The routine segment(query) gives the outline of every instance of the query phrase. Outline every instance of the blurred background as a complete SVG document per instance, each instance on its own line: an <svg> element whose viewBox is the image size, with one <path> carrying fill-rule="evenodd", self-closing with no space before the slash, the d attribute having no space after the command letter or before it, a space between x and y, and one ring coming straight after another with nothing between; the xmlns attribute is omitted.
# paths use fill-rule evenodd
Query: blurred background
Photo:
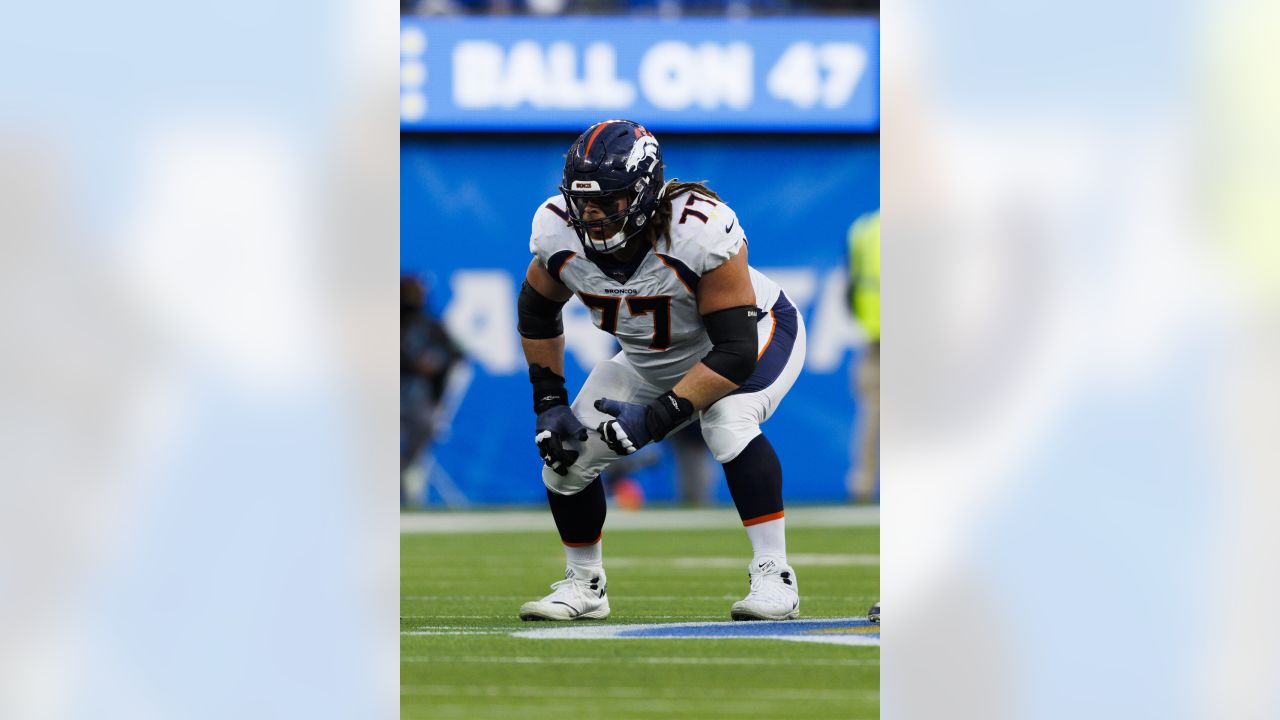
<svg viewBox="0 0 1280 720"><path fill-rule="evenodd" d="M686 148L727 135L743 113L720 95L722 128L705 132L652 109L691 112L690 89L654 105L626 51L629 42L724 43L694 26L707 22L754 48L752 112L769 109L768 76L784 54L750 31L754 23L785 20L753 4L744 23L723 4L649 31L664 16L560 17L578 78L584 65L572 22L619 22L592 40L612 45L616 64L589 97L635 102L593 109L559 128L532 124L564 99L523 102L464 93L493 123L405 131L452 99L439 28L538 21L513 4L510 18L432 17L417 45L402 13L355 0L197 5L128 0L109 4L18 4L1 28L0 176L3 180L3 443L0 468L0 718L394 717L397 698L399 506L388 483L399 386L389 314L394 276L420 273L435 313L451 306L455 260L431 266L429 249L510 237L485 263L511 289L534 205L552 192L561 153L587 122L628 112L660 133L673 175L710 180L749 221L767 265L835 272L856 214L875 207L874 184L854 185L805 215L806 229L767 237L768 216L827 189L821 182L753 206L735 175L785 174L793 162L761 169L753 143L803 140L800 128L749 129L725 173L685 159ZM1280 123L1280 8L1270 0L976 3L905 0L882 9L883 210L894 236L887 261L882 517L884 718L1273 718L1280 714L1279 542L1280 274ZM506 139L515 158L524 142L546 144L512 172L544 173L538 181L474 186L469 218L502 218L507 228L414 225L413 213L459 214L457 186L482 163L455 163L429 196L406 177L415 145L430 156ZM857 415L849 384L856 340L831 373L801 378L796 390L828 378L848 430ZM504 412L527 428L528 397L515 375L491 374ZM773 119L832 129L785 99ZM508 485L538 491L533 452ZM531 24L524 35L551 68L551 44ZM492 45L470 45L478 71L494 72ZM838 498L848 458L820 475ZM794 392L768 428L797 421ZM826 267L805 266L808 248L824 247ZM516 44L482 35L509 61ZM489 372L472 346L475 384ZM544 136L487 133L502 124ZM816 14L820 27L857 19ZM493 324L512 343L514 319ZM821 321L805 302L810 333Z"/></svg>
<svg viewBox="0 0 1280 720"><path fill-rule="evenodd" d="M663 148L667 179L706 180L737 212L751 241L751 264L779 282L806 317L809 341L806 368L765 430L785 463L787 502L876 502L878 490L874 400L859 400L859 376L866 392L879 387L868 367L878 357L879 33L876 3L791 2L786 0L465 2L424 0L401 5L402 500L407 507L542 504L546 501L533 444L527 373L516 330L515 300L527 263L532 213L558 191L564 154L577 135L594 122L614 117L636 120L654 132ZM619 505L729 503L728 488L695 429L619 463L604 479ZM567 379L572 393L596 363L617 351L613 339L592 326L587 311L575 297L565 309ZM854 434L872 437L865 451Z"/></svg>

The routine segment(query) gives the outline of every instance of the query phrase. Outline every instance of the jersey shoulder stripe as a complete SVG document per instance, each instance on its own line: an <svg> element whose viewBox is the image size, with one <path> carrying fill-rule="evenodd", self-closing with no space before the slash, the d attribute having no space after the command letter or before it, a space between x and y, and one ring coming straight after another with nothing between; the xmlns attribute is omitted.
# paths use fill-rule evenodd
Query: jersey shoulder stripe
<svg viewBox="0 0 1280 720"><path fill-rule="evenodd" d="M561 250L551 255L547 262L546 267L549 273L558 282L564 283L561 279L561 274L564 267L577 253L570 250Z"/></svg>
<svg viewBox="0 0 1280 720"><path fill-rule="evenodd" d="M669 255L660 253L654 253L663 264L674 272L682 283L691 293L696 295L696 291L700 278L689 266L679 259Z"/></svg>
<svg viewBox="0 0 1280 720"><path fill-rule="evenodd" d="M538 205L532 219L529 249L539 262L550 270L552 257L566 251L576 252L580 250L580 242L569 224L563 198L557 195L548 198ZM568 258L558 264L563 267Z"/></svg>
<svg viewBox="0 0 1280 720"><path fill-rule="evenodd" d="M544 207L558 216L563 220L567 222L569 221L569 217L566 211L560 208L552 202L548 202Z"/></svg>

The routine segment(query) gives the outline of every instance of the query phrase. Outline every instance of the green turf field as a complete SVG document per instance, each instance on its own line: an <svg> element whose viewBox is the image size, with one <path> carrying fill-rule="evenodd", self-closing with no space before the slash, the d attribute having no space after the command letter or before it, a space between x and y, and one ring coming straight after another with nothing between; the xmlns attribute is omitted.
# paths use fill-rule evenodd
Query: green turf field
<svg viewBox="0 0 1280 720"><path fill-rule="evenodd" d="M754 639L650 639L552 640L511 637L508 633L560 624L522 622L515 616L521 603L549 593L549 584L563 576L563 559L555 532L402 534L401 538L401 718L726 718L877 718L879 714L879 648ZM727 621L730 604L746 594L750 547L742 530L605 530L604 547L612 616L605 624L705 621ZM803 618L862 616L879 594L878 526L829 528L788 528L788 551L797 575Z"/></svg>

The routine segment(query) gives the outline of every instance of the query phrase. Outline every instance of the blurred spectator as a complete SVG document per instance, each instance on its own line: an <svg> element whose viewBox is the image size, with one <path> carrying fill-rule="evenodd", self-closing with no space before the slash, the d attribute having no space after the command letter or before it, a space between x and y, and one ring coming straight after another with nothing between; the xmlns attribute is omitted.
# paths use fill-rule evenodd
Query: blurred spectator
<svg viewBox="0 0 1280 720"><path fill-rule="evenodd" d="M880 374L880 215L878 210L859 217L848 230L849 295L851 311L867 335L868 343L855 367L851 384L855 387L859 421L855 428L853 448L857 448L856 465L851 463L851 474L847 481L848 490L855 502L870 502L877 496L879 475Z"/></svg>
<svg viewBox="0 0 1280 720"><path fill-rule="evenodd" d="M401 278L401 455L402 497L405 492L404 481L407 473L418 461L435 434L435 411L444 393L449 372L464 357L442 324L430 311L426 302L427 291L420 279L406 276Z"/></svg>

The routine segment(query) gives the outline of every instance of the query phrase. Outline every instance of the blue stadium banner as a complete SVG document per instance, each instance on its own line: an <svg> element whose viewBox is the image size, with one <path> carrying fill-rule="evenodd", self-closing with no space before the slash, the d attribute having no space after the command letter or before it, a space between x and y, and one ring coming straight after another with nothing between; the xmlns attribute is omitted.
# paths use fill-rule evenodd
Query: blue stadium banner
<svg viewBox="0 0 1280 720"><path fill-rule="evenodd" d="M409 131L577 131L604 117L634 118L659 131L782 131L876 132L879 128L879 27L877 18L850 17L742 19L692 18L677 20L630 18L401 18L401 128Z"/></svg>
<svg viewBox="0 0 1280 720"><path fill-rule="evenodd" d="M580 130L558 133L522 135L478 133L444 138L428 134L407 135L401 142L401 271L422 278L429 287L428 304L467 356L467 369L453 374L437 415L436 439L427 462L431 500L462 504L546 504L540 461L533 442L532 397L517 327L517 296L531 258L528 248L531 218L560 183L564 152ZM807 338L804 370L763 430L783 462L787 503L844 501L848 496L846 481L861 446L851 440L858 413L853 370L867 339L850 314L846 252L848 227L862 214L876 210L880 202L880 151L878 139L848 133L820 138L774 132L746 139L734 134L660 134L668 177L705 179L734 209L750 240L750 264L781 285L804 318ZM589 310L576 297L564 307L565 373L569 393L575 396L594 367L617 352L616 339L594 327ZM677 500L680 474L673 442L652 443L625 464L625 476L638 482L650 504ZM718 502L732 502L720 470L708 454Z"/></svg>

